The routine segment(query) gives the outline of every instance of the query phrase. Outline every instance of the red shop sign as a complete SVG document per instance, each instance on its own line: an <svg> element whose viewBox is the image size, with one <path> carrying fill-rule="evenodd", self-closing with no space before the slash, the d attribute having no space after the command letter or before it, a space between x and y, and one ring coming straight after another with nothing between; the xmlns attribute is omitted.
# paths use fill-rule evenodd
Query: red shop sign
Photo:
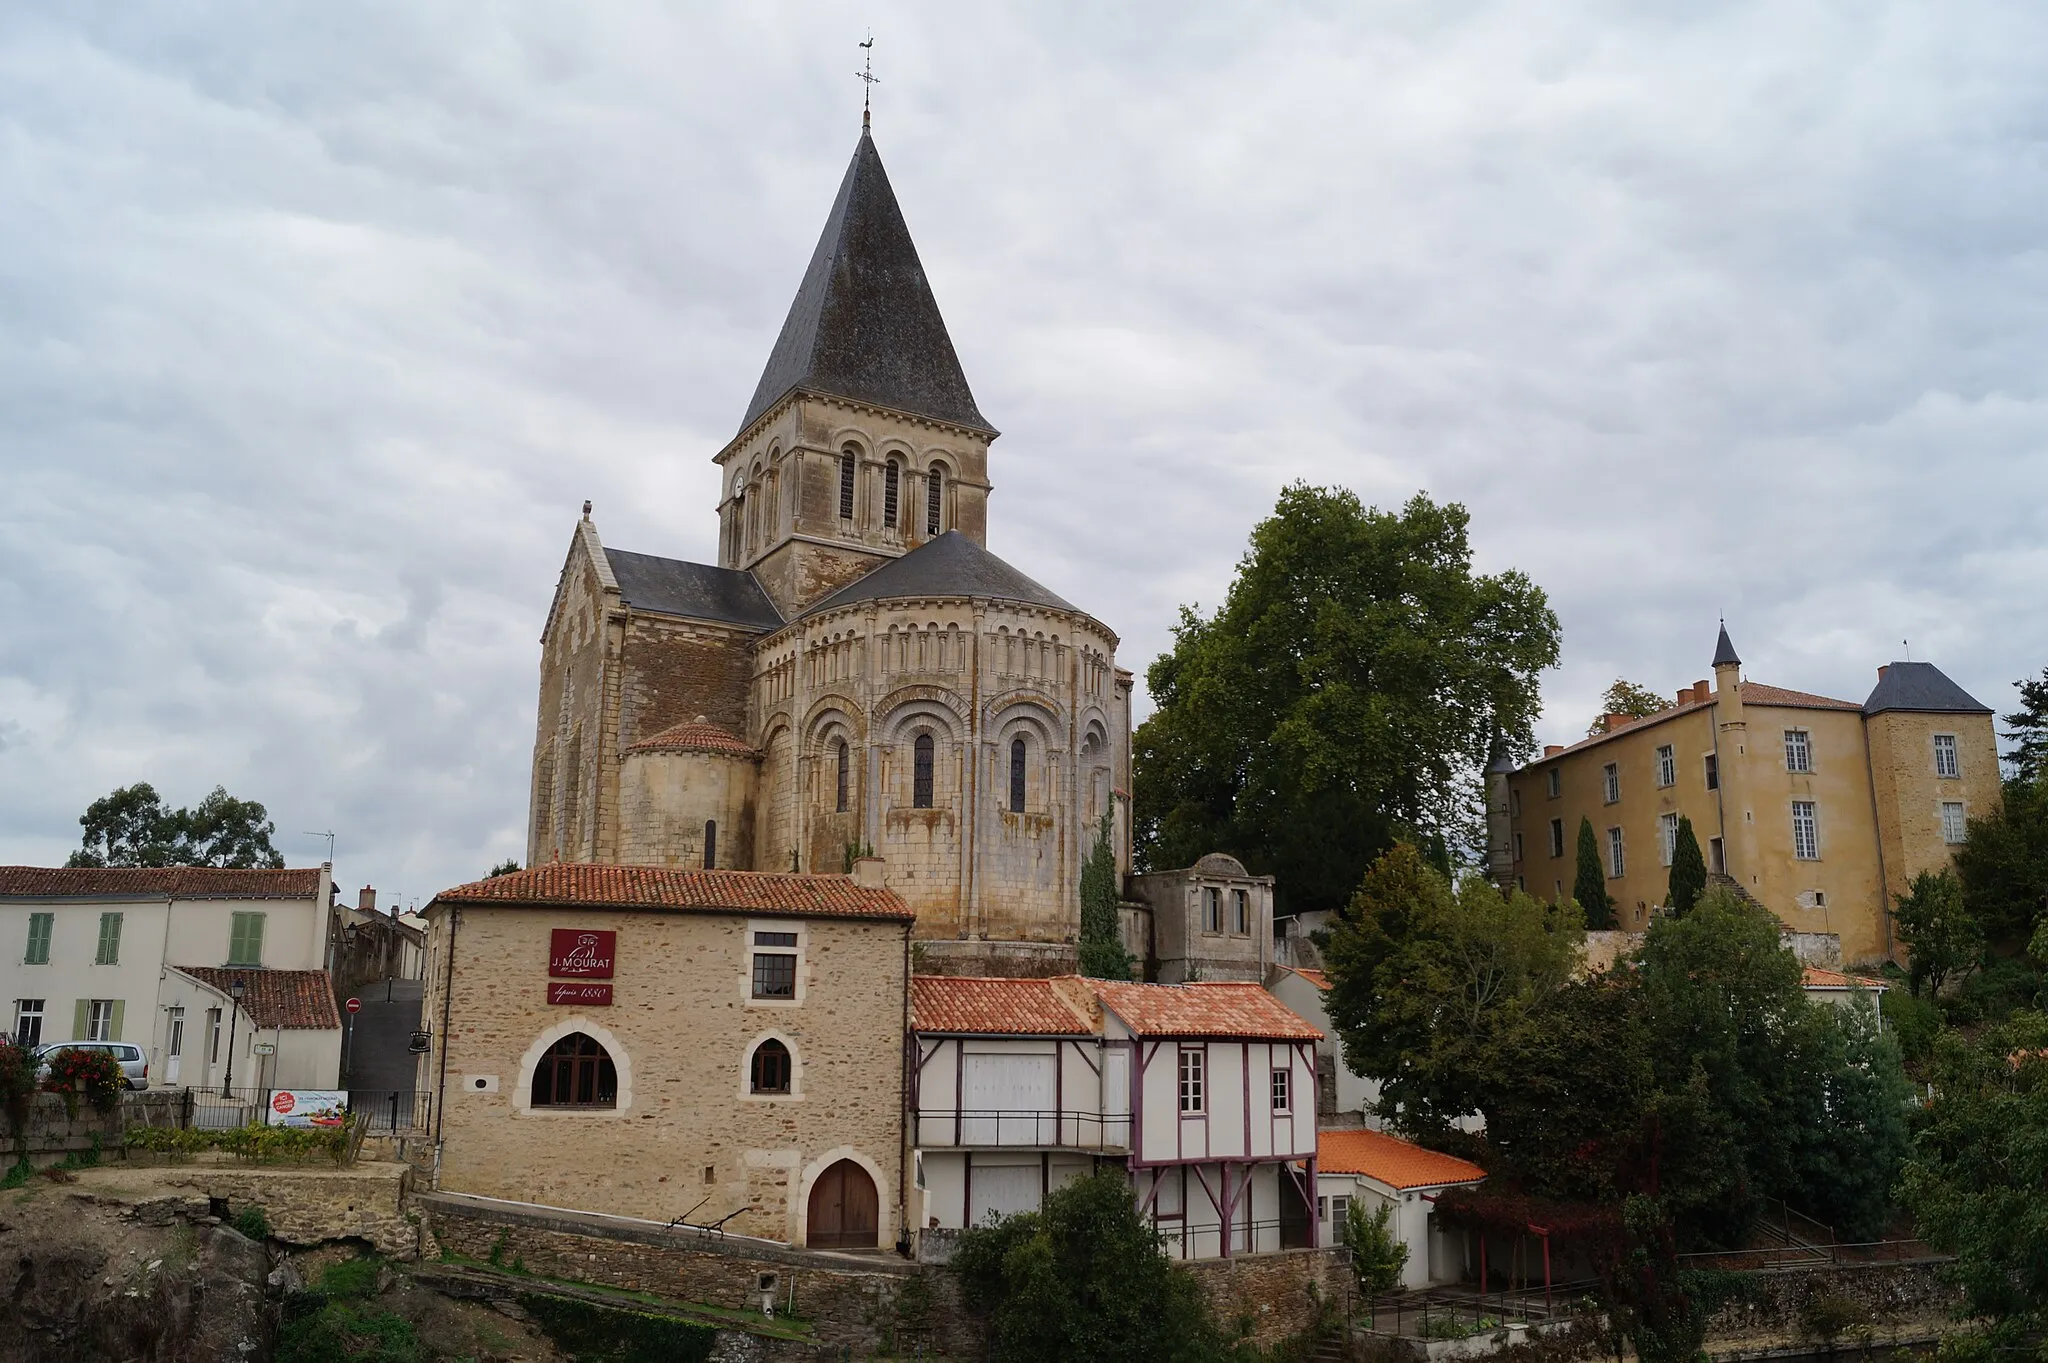
<svg viewBox="0 0 2048 1363"><path fill-rule="evenodd" d="M552 929L548 974L557 977L609 979L613 977L616 932L610 930Z"/></svg>
<svg viewBox="0 0 2048 1363"><path fill-rule="evenodd" d="M595 983L550 981L548 985L547 1003L553 1005L610 1006L613 1001L612 993L613 987L610 983Z"/></svg>

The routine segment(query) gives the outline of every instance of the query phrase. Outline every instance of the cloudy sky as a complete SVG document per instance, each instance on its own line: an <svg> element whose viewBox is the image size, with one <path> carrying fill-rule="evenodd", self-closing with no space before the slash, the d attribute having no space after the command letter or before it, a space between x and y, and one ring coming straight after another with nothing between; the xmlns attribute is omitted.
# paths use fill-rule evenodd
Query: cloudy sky
<svg viewBox="0 0 2048 1363"><path fill-rule="evenodd" d="M715 557L713 454L736 428L859 131L858 38L877 35L876 136L981 407L997 425L990 546L1120 630L1123 662L1143 673L1181 603L1219 601L1250 527L1289 480L1344 484L1389 507L1419 490L1468 505L1481 566L1522 568L1548 591L1564 625L1564 664L1545 679L1545 738L1574 737L1618 673L1668 693L1704 675L1722 613L1755 678L1860 699L1904 640L1994 707L2048 660L2048 414L2042 357L2048 338L2048 8L2000 4L1594 3L827 5L50 3L0 17L0 861L61 861L91 798L138 779L187 804L218 784L269 805L292 863L317 862L335 830L339 878L416 899L522 852L540 627L583 498L609 545L687 558Z"/></svg>

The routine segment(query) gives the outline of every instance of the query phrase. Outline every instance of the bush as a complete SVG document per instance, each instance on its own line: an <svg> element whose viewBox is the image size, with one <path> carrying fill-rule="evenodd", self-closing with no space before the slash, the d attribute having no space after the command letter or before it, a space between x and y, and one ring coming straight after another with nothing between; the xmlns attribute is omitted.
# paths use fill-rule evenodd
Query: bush
<svg viewBox="0 0 2048 1363"><path fill-rule="evenodd" d="M1846 1331L1869 1322L1871 1313L1863 1304L1851 1298L1826 1292L1814 1292L1802 1305L1800 1315L1800 1330L1803 1336L1830 1346Z"/></svg>
<svg viewBox="0 0 2048 1363"><path fill-rule="evenodd" d="M340 1128L293 1128L269 1126L258 1123L226 1130L210 1130L139 1126L128 1129L123 1138L128 1147L176 1159L207 1149L223 1151L245 1161L260 1163L304 1163L324 1156L339 1164L347 1162L353 1145L354 1117Z"/></svg>
<svg viewBox="0 0 2048 1363"><path fill-rule="evenodd" d="M319 1290L327 1297L333 1299L368 1298L376 1295L384 1266L383 1260L373 1255L331 1263L323 1269Z"/></svg>
<svg viewBox="0 0 2048 1363"><path fill-rule="evenodd" d="M717 1332L710 1327L667 1317L536 1293L520 1293L517 1303L565 1354L575 1359L609 1363L701 1363L710 1358Z"/></svg>
<svg viewBox="0 0 2048 1363"><path fill-rule="evenodd" d="M110 1052L100 1050L66 1048L55 1053L49 1060L49 1071L42 1084L44 1091L61 1094L70 1119L77 1119L81 1100L102 1114L113 1112L118 1106L127 1082L119 1064Z"/></svg>
<svg viewBox="0 0 2048 1363"><path fill-rule="evenodd" d="M29 1049L4 1036L0 1036L0 1108L6 1112L11 1133L20 1136L26 1125L29 1099L35 1090L36 1065Z"/></svg>
<svg viewBox="0 0 2048 1363"><path fill-rule="evenodd" d="M300 1293L287 1300L278 1334L275 1363L424 1363L429 1356L412 1323L396 1313L355 1302L330 1302L321 1293Z"/></svg>
<svg viewBox="0 0 2048 1363"><path fill-rule="evenodd" d="M1882 994L1880 1005L1884 1023L1898 1044L1902 1055L1907 1061L1919 1061L1931 1054L1934 1040L1943 1023L1941 1008L1931 999L1912 995L1901 989L1893 988Z"/></svg>
<svg viewBox="0 0 2048 1363"><path fill-rule="evenodd" d="M1363 1199L1354 1197L1349 1204L1346 1222L1342 1232L1344 1242L1349 1248L1361 1291L1371 1296L1389 1291L1398 1285L1409 1254L1408 1247L1399 1241L1392 1229L1393 1205L1383 1202L1367 1213Z"/></svg>
<svg viewBox="0 0 2048 1363"><path fill-rule="evenodd" d="M234 1229L249 1239L262 1243L269 1239L272 1232L264 1208L256 1203L245 1206L233 1216L231 1223Z"/></svg>
<svg viewBox="0 0 2048 1363"><path fill-rule="evenodd" d="M1969 977L1947 1002L1948 1020L1959 1025L2003 1022L2017 1010L2034 1006L2043 986L2041 970L2022 958L2006 958L1992 961L1981 971Z"/></svg>

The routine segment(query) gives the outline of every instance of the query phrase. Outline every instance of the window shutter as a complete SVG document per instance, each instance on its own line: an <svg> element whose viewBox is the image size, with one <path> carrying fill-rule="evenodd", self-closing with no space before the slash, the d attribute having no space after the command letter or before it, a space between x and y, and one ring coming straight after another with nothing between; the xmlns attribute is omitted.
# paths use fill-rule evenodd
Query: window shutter
<svg viewBox="0 0 2048 1363"><path fill-rule="evenodd" d="M247 932L247 962L251 965L261 965L266 921L266 915L260 911L247 914L248 923Z"/></svg>
<svg viewBox="0 0 2048 1363"><path fill-rule="evenodd" d="M112 1000L110 1028L107 1040L116 1041L122 1040L123 1023L125 1006L125 1000Z"/></svg>
<svg viewBox="0 0 2048 1363"><path fill-rule="evenodd" d="M70 1040L86 1039L88 1026L89 1000L80 999L75 1001L74 1023Z"/></svg>

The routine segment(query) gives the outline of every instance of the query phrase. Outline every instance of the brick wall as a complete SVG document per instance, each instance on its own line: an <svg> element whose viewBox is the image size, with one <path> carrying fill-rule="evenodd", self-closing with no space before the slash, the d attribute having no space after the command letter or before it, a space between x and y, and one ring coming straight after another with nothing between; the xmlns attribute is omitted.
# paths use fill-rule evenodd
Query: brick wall
<svg viewBox="0 0 2048 1363"><path fill-rule="evenodd" d="M717 914L469 907L456 930L452 1020L436 1043L447 1047L445 1093L440 1099L441 1189L664 1221L687 1212L704 1222L736 1212L731 1231L801 1244L811 1183L827 1166L846 1158L867 1172L878 1190L881 1244L893 1244L900 1207L904 924ZM577 1030L598 1040L614 1060L620 1089L616 1108L570 1109L531 1106L531 1070L548 1046ZM610 1007L552 1007L545 1002L549 934L557 926L617 931L617 962ZM799 995L793 1005L750 1000L748 932L757 926L800 933ZM751 1048L772 1034L795 1058L795 1089L789 1096L757 1097L746 1091ZM438 1019L447 948L446 910L436 910L430 1015Z"/></svg>

